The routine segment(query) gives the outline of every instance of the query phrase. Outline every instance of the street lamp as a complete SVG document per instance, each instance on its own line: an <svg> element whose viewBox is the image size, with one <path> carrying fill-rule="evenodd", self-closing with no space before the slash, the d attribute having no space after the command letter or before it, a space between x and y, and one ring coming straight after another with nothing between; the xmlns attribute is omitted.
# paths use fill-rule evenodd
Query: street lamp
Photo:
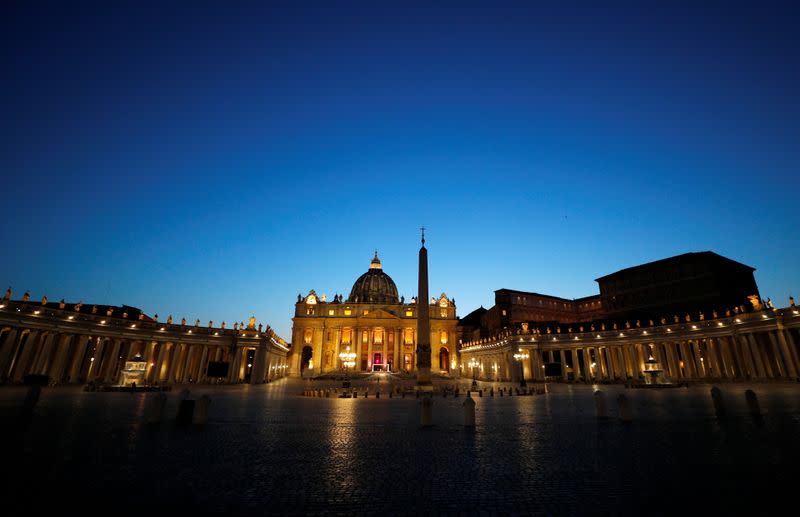
<svg viewBox="0 0 800 517"><path fill-rule="evenodd" d="M356 354L350 351L350 346L348 345L345 350L339 354L340 360L341 360L345 370L345 379L343 382L343 387L348 389L351 385L348 374L348 367L354 367Z"/></svg>
<svg viewBox="0 0 800 517"><path fill-rule="evenodd" d="M479 363L474 357L469 360L469 365L472 369L473 375L472 387L473 391L478 389L477 380L477 368L479 365Z"/></svg>
<svg viewBox="0 0 800 517"><path fill-rule="evenodd" d="M524 367L522 361L529 359L529 353L521 348L513 355L514 359L519 363L520 369L520 387L526 387L526 382L524 376Z"/></svg>

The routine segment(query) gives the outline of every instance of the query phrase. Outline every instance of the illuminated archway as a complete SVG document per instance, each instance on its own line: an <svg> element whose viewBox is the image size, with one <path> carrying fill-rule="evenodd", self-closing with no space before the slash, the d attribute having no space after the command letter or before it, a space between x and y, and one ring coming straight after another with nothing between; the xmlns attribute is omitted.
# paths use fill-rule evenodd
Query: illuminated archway
<svg viewBox="0 0 800 517"><path fill-rule="evenodd" d="M450 370L450 364L449 351L447 347L441 346L439 354L439 362L441 370L449 372Z"/></svg>
<svg viewBox="0 0 800 517"><path fill-rule="evenodd" d="M311 363L313 352L312 348L310 346L306 346L302 348L301 359L301 372L307 369L312 363Z"/></svg>

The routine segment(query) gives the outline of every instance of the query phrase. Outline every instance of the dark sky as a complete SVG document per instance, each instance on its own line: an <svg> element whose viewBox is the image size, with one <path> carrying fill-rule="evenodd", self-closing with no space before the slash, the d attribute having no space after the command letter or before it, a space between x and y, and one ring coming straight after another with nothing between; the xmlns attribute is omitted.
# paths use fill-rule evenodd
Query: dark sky
<svg viewBox="0 0 800 517"><path fill-rule="evenodd" d="M147 312L195 320L243 320L253 314L288 337L297 292L347 293L378 248L386 270L407 298L415 294L418 226L428 226L432 292L455 296L460 315L493 303L493 290L507 287L573 298L598 292L593 279L625 267L689 251L712 250L755 267L762 295L784 305L789 294L800 296L798 212L800 134L798 12L790 3L724 3L700 8L689 3L653 8L638 2L600 7L594 2L567 4L433 2L365 3L200 3L66 3L5 2L0 12L2 47L2 191L0 277L19 294L138 306Z"/></svg>

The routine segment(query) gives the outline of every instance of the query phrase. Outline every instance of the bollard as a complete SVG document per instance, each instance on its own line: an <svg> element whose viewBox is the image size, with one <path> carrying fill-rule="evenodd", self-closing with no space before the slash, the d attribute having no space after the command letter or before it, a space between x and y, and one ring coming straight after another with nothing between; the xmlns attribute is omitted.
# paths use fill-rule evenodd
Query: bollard
<svg viewBox="0 0 800 517"><path fill-rule="evenodd" d="M762 418L762 414L760 408L757 396L753 390L748 389L745 393L746 401L749 413L753 420L757 422L761 422Z"/></svg>
<svg viewBox="0 0 800 517"><path fill-rule="evenodd" d="M195 424L200 425L205 425L207 421L208 410L211 400L208 394L201 396L197 403L195 416L194 420Z"/></svg>
<svg viewBox="0 0 800 517"><path fill-rule="evenodd" d="M389 391L388 397L391 398L393 398L393 391Z"/></svg>
<svg viewBox="0 0 800 517"><path fill-rule="evenodd" d="M483 395L483 391L482 389L478 391L479 395L479 397L482 397Z"/></svg>
<svg viewBox="0 0 800 517"><path fill-rule="evenodd" d="M464 426L467 428L475 428L475 401L468 395L462 405L464 413Z"/></svg>
<svg viewBox="0 0 800 517"><path fill-rule="evenodd" d="M632 420L630 405L628 400L624 393L618 396L618 401L619 415L621 420L626 423L630 423Z"/></svg>
<svg viewBox="0 0 800 517"><path fill-rule="evenodd" d="M36 405L38 404L41 392L41 385L35 384L29 387L22 405L21 416L24 418L28 418L32 416Z"/></svg>
<svg viewBox="0 0 800 517"><path fill-rule="evenodd" d="M549 391L547 383L544 383L544 392L545 394L549 393Z"/></svg>
<svg viewBox="0 0 800 517"><path fill-rule="evenodd" d="M376 395L375 398L378 399L380 398L380 391L376 391Z"/></svg>
<svg viewBox="0 0 800 517"><path fill-rule="evenodd" d="M494 389L495 388L491 387L489 393L491 398L492 397L494 396Z"/></svg>
<svg viewBox="0 0 800 517"><path fill-rule="evenodd" d="M716 385L711 388L711 395L715 410L715 414L718 419L724 418L726 415L726 410L724 402L721 391Z"/></svg>
<svg viewBox="0 0 800 517"><path fill-rule="evenodd" d="M161 421L165 404L166 406L167 397L164 392L159 392L150 398L146 414L146 424L157 424Z"/></svg>
<svg viewBox="0 0 800 517"><path fill-rule="evenodd" d="M501 388L499 391L499 396L502 397L503 395L504 390Z"/></svg>
<svg viewBox="0 0 800 517"><path fill-rule="evenodd" d="M508 396L512 396L513 395L513 391L510 387L508 390Z"/></svg>
<svg viewBox="0 0 800 517"><path fill-rule="evenodd" d="M600 390L596 390L594 393L596 411L596 415L597 419L607 419L607 412L605 394Z"/></svg>
<svg viewBox="0 0 800 517"><path fill-rule="evenodd" d="M426 396L421 399L420 405L420 425L423 427L430 427L432 424L432 410L433 400L431 396Z"/></svg>

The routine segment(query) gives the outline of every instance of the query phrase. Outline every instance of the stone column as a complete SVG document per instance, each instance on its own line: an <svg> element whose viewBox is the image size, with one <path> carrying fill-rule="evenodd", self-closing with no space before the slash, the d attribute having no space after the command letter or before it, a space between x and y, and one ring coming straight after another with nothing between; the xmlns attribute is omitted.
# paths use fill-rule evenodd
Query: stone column
<svg viewBox="0 0 800 517"><path fill-rule="evenodd" d="M559 350L559 354L561 365L561 375L562 379L566 380L567 378L567 371L566 356L564 348Z"/></svg>
<svg viewBox="0 0 800 517"><path fill-rule="evenodd" d="M703 360L702 362L702 353L699 341L695 340L694 341L690 340L687 344L692 352L697 373L698 378L708 378L708 370Z"/></svg>
<svg viewBox="0 0 800 517"><path fill-rule="evenodd" d="M116 382L119 375L119 370L118 366L119 362L119 356L121 344L121 339L118 338L114 339L110 357L107 365L104 366L105 371L103 373L103 381L107 383Z"/></svg>
<svg viewBox="0 0 800 517"><path fill-rule="evenodd" d="M729 336L723 336L718 339L722 352L723 357L728 367L728 373L731 378L743 377L741 369L741 361L737 361L736 355L736 350L732 341Z"/></svg>
<svg viewBox="0 0 800 517"><path fill-rule="evenodd" d="M624 366L626 378L635 378L634 363L632 357L632 347L635 345L628 344L624 344L621 349L622 358Z"/></svg>
<svg viewBox="0 0 800 517"><path fill-rule="evenodd" d="M52 382L59 383L63 381L65 373L67 355L69 348L69 343L72 336L65 334L61 334L58 338L53 362L48 372L47 372Z"/></svg>
<svg viewBox="0 0 800 517"><path fill-rule="evenodd" d="M168 364L167 383L175 383L176 379L176 371L182 345L179 343L172 343Z"/></svg>
<svg viewBox="0 0 800 517"><path fill-rule="evenodd" d="M681 378L682 374L679 367L675 351L671 342L665 342L663 345L666 352L667 363L670 371L670 375L674 381Z"/></svg>
<svg viewBox="0 0 800 517"><path fill-rule="evenodd" d="M198 383L207 381L207 365L209 353L209 346L204 344L202 351L197 373Z"/></svg>
<svg viewBox="0 0 800 517"><path fill-rule="evenodd" d="M229 382L234 383L238 383L240 379L240 368L242 359L243 351L243 347L238 345L237 345L234 352L234 356L233 360L231 364L231 370L229 373Z"/></svg>
<svg viewBox="0 0 800 517"><path fill-rule="evenodd" d="M104 346L104 340L99 337L92 337L91 346L93 346L93 350L91 354L89 369L87 373L87 381L94 381L97 377L97 372L100 366L100 363Z"/></svg>
<svg viewBox="0 0 800 517"><path fill-rule="evenodd" d="M697 371L694 364L693 354L691 350L691 345L685 341L681 341L678 345L680 348L681 354L683 358L684 364L684 372L687 378L697 378Z"/></svg>
<svg viewBox="0 0 800 517"><path fill-rule="evenodd" d="M155 365L152 370L152 374L150 377L152 383L160 383L162 380L162 373L167 350L169 344L165 342L158 342L157 345L158 349L156 357Z"/></svg>
<svg viewBox="0 0 800 517"><path fill-rule="evenodd" d="M639 343L635 345L636 353L637 365L636 378L642 379L643 375L645 362L649 357L649 348L646 344Z"/></svg>
<svg viewBox="0 0 800 517"><path fill-rule="evenodd" d="M34 359L32 364L31 373L45 375L54 358L54 348L56 340L56 334L53 332L48 332L41 341L40 346Z"/></svg>
<svg viewBox="0 0 800 517"><path fill-rule="evenodd" d="M250 385L263 383L266 372L266 350L263 345L256 349L253 367L251 371Z"/></svg>
<svg viewBox="0 0 800 517"><path fill-rule="evenodd" d="M596 377L596 369L592 367L592 361L590 351L590 347L588 347L583 349L584 361L585 368L587 373L586 374L586 379L590 381Z"/></svg>
<svg viewBox="0 0 800 517"><path fill-rule="evenodd" d="M757 342L754 335L751 332L743 336L749 344L749 350L754 362L758 377L763 378L771 377L771 371L768 371L767 366L764 361Z"/></svg>
<svg viewBox="0 0 800 517"><path fill-rule="evenodd" d="M11 366L12 373L11 377L13 381L21 381L26 372L29 362L35 348L37 348L40 337L39 331L32 330L29 333L24 343L20 342L17 347L22 346L21 350L17 352L16 357Z"/></svg>
<svg viewBox="0 0 800 517"><path fill-rule="evenodd" d="M782 330L776 330L778 331L768 333L774 348L780 350L780 356L783 358L784 370L789 378L797 378L797 369L794 363L794 359L788 345Z"/></svg>
<svg viewBox="0 0 800 517"><path fill-rule="evenodd" d="M177 377L181 383L188 383L189 374L191 373L192 362L194 358L195 354L196 345L187 344L181 362L178 367Z"/></svg>
<svg viewBox="0 0 800 517"><path fill-rule="evenodd" d="M19 332L16 328L11 328L8 334L5 338L0 349L0 381L3 381L8 378L10 363L13 357L13 353L16 349L17 344L20 337Z"/></svg>
<svg viewBox="0 0 800 517"><path fill-rule="evenodd" d="M367 344L368 348L367 357L367 367L370 372L372 370L371 365L373 364L374 354L374 329L370 327L367 331Z"/></svg>
<svg viewBox="0 0 800 517"><path fill-rule="evenodd" d="M759 375L754 363L752 354L749 349L749 345L743 335L739 334L733 334L733 340L738 346L739 354L743 361L743 367L746 371L748 376L751 378L757 378Z"/></svg>
<svg viewBox="0 0 800 517"><path fill-rule="evenodd" d="M583 377L580 365L579 356L580 350L576 348L571 350L573 364L573 368L575 380L579 380Z"/></svg>
<svg viewBox="0 0 800 517"><path fill-rule="evenodd" d="M76 335L73 337L74 353L70 366L69 377L69 382L74 383L80 383L81 381L80 375L85 356L89 345L90 337L83 335Z"/></svg>

